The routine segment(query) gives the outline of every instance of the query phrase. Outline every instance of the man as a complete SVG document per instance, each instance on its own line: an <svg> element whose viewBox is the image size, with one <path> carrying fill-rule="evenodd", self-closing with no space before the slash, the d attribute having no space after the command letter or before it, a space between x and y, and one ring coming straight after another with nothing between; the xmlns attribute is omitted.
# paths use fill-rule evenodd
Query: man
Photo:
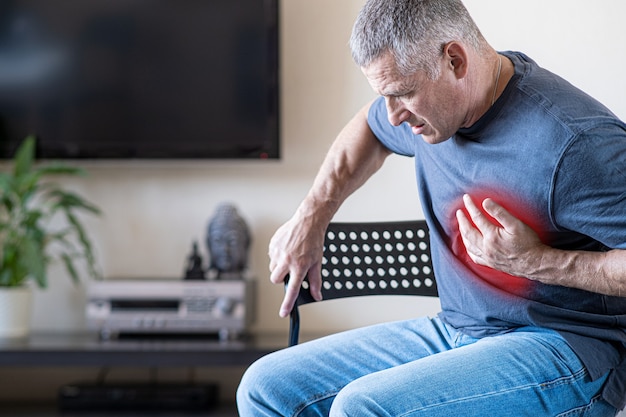
<svg viewBox="0 0 626 417"><path fill-rule="evenodd" d="M431 248L442 308L438 317L383 324L334 335L266 356L247 369L237 394L241 416L600 416L614 416L624 406L626 394L626 298L626 197L626 126L601 104L518 52L497 52L490 47L459 0L368 0L356 21L351 40L352 55L379 98L363 108L342 131L331 148L312 187L292 218L277 231L270 244L270 279L276 284L291 276L279 314L286 316L294 304L300 282L308 276L313 296L320 299L320 262L325 228L343 201L372 175L391 152L414 157L420 198L431 233Z"/></svg>

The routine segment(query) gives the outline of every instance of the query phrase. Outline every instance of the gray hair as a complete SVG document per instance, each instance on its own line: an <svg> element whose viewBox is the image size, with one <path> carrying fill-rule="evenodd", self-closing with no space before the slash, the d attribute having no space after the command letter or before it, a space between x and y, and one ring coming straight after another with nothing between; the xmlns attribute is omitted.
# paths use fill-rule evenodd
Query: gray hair
<svg viewBox="0 0 626 417"><path fill-rule="evenodd" d="M488 45L461 0L368 0L360 11L353 28L350 43L353 59L361 67L366 67L388 51L393 55L398 69L402 75L408 75L420 70L425 71L431 79L436 79L439 75L438 59L442 56L444 46L450 41L460 41L480 51Z"/></svg>

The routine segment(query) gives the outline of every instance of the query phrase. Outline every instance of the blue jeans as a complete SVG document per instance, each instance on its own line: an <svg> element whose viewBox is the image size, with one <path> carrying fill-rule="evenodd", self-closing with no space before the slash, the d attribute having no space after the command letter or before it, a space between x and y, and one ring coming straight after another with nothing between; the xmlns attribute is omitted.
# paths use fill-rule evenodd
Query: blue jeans
<svg viewBox="0 0 626 417"><path fill-rule="evenodd" d="M607 376L591 382L586 369L561 336L555 331L533 327L522 328L502 335L478 339L466 336L436 319L424 318L372 326L332 335L267 355L251 365L244 375L236 393L240 417L282 416L350 416L354 417L409 416L431 417L450 416L488 416L541 417L616 416L617 410L600 398L599 393Z"/></svg>

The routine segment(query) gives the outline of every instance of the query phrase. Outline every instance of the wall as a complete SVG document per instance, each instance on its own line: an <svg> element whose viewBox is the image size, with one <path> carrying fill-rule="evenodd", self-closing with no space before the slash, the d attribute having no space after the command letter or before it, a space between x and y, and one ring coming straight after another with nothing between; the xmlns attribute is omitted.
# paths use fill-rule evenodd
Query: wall
<svg viewBox="0 0 626 417"><path fill-rule="evenodd" d="M235 203L250 225L254 238L250 256L250 269L258 281L258 311L253 330L261 332L285 332L287 322L276 317L283 290L268 283L267 244L274 230L289 217L306 192L329 145L341 127L372 94L360 71L352 64L347 46L351 24L363 0L286 0L281 3L282 45L282 134L283 156L280 161L214 162L130 162L85 164L91 176L84 180L66 182L69 186L83 193L103 209L104 215L101 219L87 219L89 230L95 242L99 261L106 277L145 277L164 278L181 276L193 240L204 241L206 224L216 206L224 200ZM621 0L600 0L593 2L578 0L467 0L466 4L486 36L497 49L522 49L546 68L552 69L604 102L622 118L626 120L626 89L623 17L626 13L626 4ZM336 217L341 220L407 219L421 216L410 160L393 156L371 182L352 196ZM52 268L50 289L37 292L33 324L36 330L83 330L84 287L74 287L60 268ZM355 315L346 308L333 305L313 312L306 322L315 330L328 331L367 322L436 312L437 304L431 300L421 302L384 300ZM339 323L335 316L348 313L348 324Z"/></svg>

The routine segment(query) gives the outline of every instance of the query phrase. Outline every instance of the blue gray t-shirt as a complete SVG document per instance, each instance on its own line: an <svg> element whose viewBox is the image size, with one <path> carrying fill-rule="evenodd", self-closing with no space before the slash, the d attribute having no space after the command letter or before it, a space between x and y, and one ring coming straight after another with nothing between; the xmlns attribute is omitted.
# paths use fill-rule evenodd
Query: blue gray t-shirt
<svg viewBox="0 0 626 417"><path fill-rule="evenodd" d="M468 193L478 202L487 197L492 198L534 229L547 245L568 250L606 251L611 248L626 249L626 125L601 104L559 77L542 68L520 52L504 52L514 63L515 73L502 95L485 115L471 127L459 130L452 138L440 144L431 145L414 135L406 123L394 128L388 121L384 99L378 99L369 111L369 124L378 139L393 152L414 157L420 198L431 233L431 248L442 308L440 315L444 321L470 335L479 337L499 334L521 326L539 326L555 329L565 337L587 367L592 377L597 378L612 371L602 396L620 410L626 402L626 362L626 298L612 297L577 289L548 285L509 275L473 263L468 257L461 241L455 211L463 207L462 195Z"/></svg>

